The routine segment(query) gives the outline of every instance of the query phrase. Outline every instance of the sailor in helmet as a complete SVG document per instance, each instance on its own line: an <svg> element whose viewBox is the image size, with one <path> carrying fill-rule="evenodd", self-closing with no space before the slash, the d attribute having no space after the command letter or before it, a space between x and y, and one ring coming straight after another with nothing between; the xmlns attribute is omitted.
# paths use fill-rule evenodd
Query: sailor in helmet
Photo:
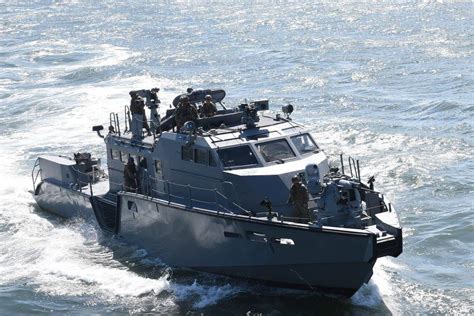
<svg viewBox="0 0 474 316"><path fill-rule="evenodd" d="M217 111L216 105L213 102L212 96L208 94L208 95L205 96L205 99L202 105L201 109L201 113L203 117L210 117L214 116Z"/></svg>
<svg viewBox="0 0 474 316"><path fill-rule="evenodd" d="M198 115L196 108L189 103L189 100L188 96L184 95L180 98L180 101L177 107L175 114L175 119L178 130L183 126L185 122L189 121L193 121L197 119Z"/></svg>
<svg viewBox="0 0 474 316"><path fill-rule="evenodd" d="M130 94L132 99L131 100L130 111L132 115L132 122L131 127L134 137L141 139L143 132L144 127L150 137L151 133L148 123L145 110L145 103L143 98L133 91Z"/></svg>
<svg viewBox="0 0 474 316"><path fill-rule="evenodd" d="M292 217L296 217L295 221L303 223L310 221L310 216L308 206L309 197L308 195L308 191L305 185L301 181L298 175L292 176L292 185L290 189L290 192L288 200L288 204L292 203L294 206Z"/></svg>

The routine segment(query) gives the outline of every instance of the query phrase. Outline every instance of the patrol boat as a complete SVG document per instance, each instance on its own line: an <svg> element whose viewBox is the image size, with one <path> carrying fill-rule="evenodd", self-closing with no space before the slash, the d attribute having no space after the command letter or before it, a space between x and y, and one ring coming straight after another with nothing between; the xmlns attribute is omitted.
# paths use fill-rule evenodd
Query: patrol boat
<svg viewBox="0 0 474 316"><path fill-rule="evenodd" d="M150 110L149 135L143 133L144 114L131 113L127 105L123 119L116 113L111 113L107 136L102 135L103 126L94 126L93 131L103 138L106 146L107 167L103 169L99 160L86 153L76 153L73 157L39 156L32 171L33 195L38 205L43 209L64 217L80 216L94 218L104 231L147 250L149 256L156 256L169 266L202 271L261 282L276 286L334 293L350 296L371 279L376 259L386 256L397 257L402 251L402 229L391 203L373 186L374 178L365 183L361 180L359 161L349 157L337 157L339 167L330 167L325 154L305 127L291 119L292 105L283 106L282 113L268 116L269 100L259 100L228 108L222 102L225 96L224 90L196 90L186 94L188 101L198 108L209 94L221 107L213 117L199 117L185 123L181 129L176 129L175 108L169 108L163 118L159 114L158 89L133 91ZM307 218L294 217L294 205L287 203L292 178L297 174L309 193ZM126 188L124 184L124 170L132 165L136 172L136 188ZM172 102L176 106L180 102L178 97Z"/></svg>

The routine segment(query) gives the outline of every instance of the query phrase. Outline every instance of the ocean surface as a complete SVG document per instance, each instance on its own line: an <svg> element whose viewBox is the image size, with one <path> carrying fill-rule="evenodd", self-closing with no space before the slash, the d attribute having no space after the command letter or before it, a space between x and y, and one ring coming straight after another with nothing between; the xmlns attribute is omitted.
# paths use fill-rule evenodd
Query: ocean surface
<svg viewBox="0 0 474 316"><path fill-rule="evenodd" d="M0 315L140 313L203 315L259 315L474 314L474 149L473 133L474 111L473 57L474 53L474 7L472 3L398 2L333 3L269 2L210 2L164 1L159 4L147 1L119 3L112 1L0 1ZM105 159L103 141L90 130L92 125L107 124L109 112L123 113L123 106L129 102L129 90L159 87L163 112L175 96L189 88L224 88L227 92L226 105L233 106L245 99L270 98L272 112L290 102L296 107L293 119L307 124L321 147L336 161L340 152L360 159L362 177L376 176L376 185L394 202L404 228L404 253L398 258L383 258L377 262L372 280L349 299L265 287L216 276L172 269L147 255L146 251L104 236L93 221L59 219L40 210L28 191L32 189L31 170L38 154L69 154L85 150Z"/></svg>

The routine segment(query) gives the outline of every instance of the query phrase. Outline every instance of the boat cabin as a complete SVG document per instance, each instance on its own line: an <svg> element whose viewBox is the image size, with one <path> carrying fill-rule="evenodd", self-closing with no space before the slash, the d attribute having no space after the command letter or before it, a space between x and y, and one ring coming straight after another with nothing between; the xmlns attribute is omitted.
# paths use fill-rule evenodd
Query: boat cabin
<svg viewBox="0 0 474 316"><path fill-rule="evenodd" d="M208 207L218 199L225 199L230 211L241 213L245 210L255 213L266 209L260 204L265 198L273 203L273 210L285 215L290 215L292 207L286 203L291 185L291 176L304 172L307 165L312 164L317 165L321 179L329 170L327 159L309 132L301 125L294 122L288 117L284 118L279 115L271 117L261 113L268 108L268 99L241 105L234 109L221 108L214 116L198 118L192 122L188 122L179 132L174 123L174 108L160 120L160 125L151 136L139 135L139 139L130 131L118 132L119 128L111 120L112 131L105 138L107 148L108 170L111 192L124 191L124 165L131 156L137 169L138 183L138 192L149 196L179 201L190 197L203 207ZM194 97L194 104L198 107L198 99Z"/></svg>

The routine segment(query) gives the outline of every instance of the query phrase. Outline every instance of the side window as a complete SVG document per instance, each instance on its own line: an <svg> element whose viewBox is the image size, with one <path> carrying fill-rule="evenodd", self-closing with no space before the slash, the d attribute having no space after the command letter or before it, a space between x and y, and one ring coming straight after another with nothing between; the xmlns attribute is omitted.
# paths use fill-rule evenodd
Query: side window
<svg viewBox="0 0 474 316"><path fill-rule="evenodd" d="M121 152L121 161L123 162L127 162L128 158L128 154L125 152Z"/></svg>
<svg viewBox="0 0 474 316"><path fill-rule="evenodd" d="M147 160L145 157L139 156L138 155L138 159L140 168L144 169L148 169Z"/></svg>
<svg viewBox="0 0 474 316"><path fill-rule="evenodd" d="M161 161L159 160L155 160L155 171L156 173L160 173L162 172L162 168Z"/></svg>
<svg viewBox="0 0 474 316"><path fill-rule="evenodd" d="M310 136L309 134L300 134L302 135L298 135L291 137L291 139L294 145L297 149L300 154L303 155L307 153L311 153L316 152L318 151L318 147L314 142Z"/></svg>
<svg viewBox="0 0 474 316"><path fill-rule="evenodd" d="M199 149L195 149L195 160L193 160L197 163L205 165L208 165L209 159L209 154L208 150Z"/></svg>
<svg viewBox="0 0 474 316"><path fill-rule="evenodd" d="M257 148L265 160L266 162L279 161L281 162L285 159L290 159L296 156L293 151L290 147L288 143L285 139L280 139L272 141L260 143L256 144Z"/></svg>
<svg viewBox="0 0 474 316"><path fill-rule="evenodd" d="M194 160L194 149L191 147L186 146L182 146L181 149L181 156L182 160L189 161L193 162Z"/></svg>
<svg viewBox="0 0 474 316"><path fill-rule="evenodd" d="M212 156L211 152L207 149L195 148L185 146L181 146L181 159L185 161L193 162L204 165L209 166L215 167L218 165Z"/></svg>
<svg viewBox="0 0 474 316"><path fill-rule="evenodd" d="M217 149L217 153L221 161L225 167L232 167L236 166L236 167L257 165L258 161L250 147L250 146L246 145L238 146L221 149Z"/></svg>
<svg viewBox="0 0 474 316"><path fill-rule="evenodd" d="M217 165L217 164L212 154L213 153L209 153L209 165L213 167L216 167Z"/></svg>
<svg viewBox="0 0 474 316"><path fill-rule="evenodd" d="M120 151L115 149L111 149L110 151L110 155L111 159L116 160L120 160L121 156L120 155Z"/></svg>

